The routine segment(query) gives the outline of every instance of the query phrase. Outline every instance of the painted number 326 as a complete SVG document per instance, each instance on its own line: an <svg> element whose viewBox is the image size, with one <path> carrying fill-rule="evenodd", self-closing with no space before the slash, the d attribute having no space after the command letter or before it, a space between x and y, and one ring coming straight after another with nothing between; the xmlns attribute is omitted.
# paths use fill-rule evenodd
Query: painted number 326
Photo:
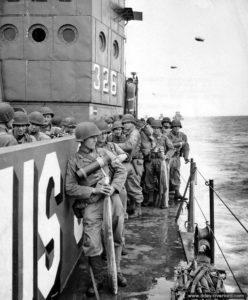
<svg viewBox="0 0 248 300"><path fill-rule="evenodd" d="M102 91L105 93L111 93L112 95L116 95L117 93L117 72L107 69L109 68L104 67L100 67L100 65L96 64L94 64L93 67L93 71L95 75L94 80L94 89L99 90L102 88Z"/></svg>

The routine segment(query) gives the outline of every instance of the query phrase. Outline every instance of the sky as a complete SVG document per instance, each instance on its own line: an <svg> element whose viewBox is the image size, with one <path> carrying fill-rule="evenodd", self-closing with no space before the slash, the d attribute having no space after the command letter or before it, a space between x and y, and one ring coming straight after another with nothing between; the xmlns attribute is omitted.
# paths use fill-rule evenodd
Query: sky
<svg viewBox="0 0 248 300"><path fill-rule="evenodd" d="M125 60L127 77L133 71L137 72L139 80L139 118L148 115L157 117L161 114L171 117L179 110L183 116L213 116L248 115L248 0L126 0L126 7L132 7L134 11L143 11L143 21L130 21L126 26ZM203 38L203 42L196 41L195 37ZM172 69L172 65L178 67Z"/></svg>

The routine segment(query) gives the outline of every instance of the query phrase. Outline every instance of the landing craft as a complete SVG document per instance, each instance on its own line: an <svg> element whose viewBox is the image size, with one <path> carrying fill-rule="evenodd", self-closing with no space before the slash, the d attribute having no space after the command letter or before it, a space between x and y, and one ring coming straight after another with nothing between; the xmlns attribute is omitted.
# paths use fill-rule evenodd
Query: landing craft
<svg viewBox="0 0 248 300"><path fill-rule="evenodd" d="M132 20L142 20L142 13L126 8L123 0L0 0L0 101L8 102L17 110L25 110L29 112L39 110L41 106L49 106L59 117L73 116L79 121L99 119L106 116L128 112L137 114L138 76L133 73L132 84L125 88L128 93L125 102L124 45L126 23ZM77 145L72 137L0 149L0 197L2 201L2 209L0 213L0 244L2 264L0 270L0 299L49 299L63 289L73 268L81 254L80 240L82 235L82 220L76 219L64 192L65 173L67 160L76 150Z"/></svg>

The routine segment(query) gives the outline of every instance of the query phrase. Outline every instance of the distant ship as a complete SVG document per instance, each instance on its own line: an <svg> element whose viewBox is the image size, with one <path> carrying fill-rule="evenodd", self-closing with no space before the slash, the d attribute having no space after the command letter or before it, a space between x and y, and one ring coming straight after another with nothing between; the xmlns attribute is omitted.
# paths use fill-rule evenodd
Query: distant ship
<svg viewBox="0 0 248 300"><path fill-rule="evenodd" d="M176 111L175 116L174 115L173 120L180 120L180 121L184 119L180 112L178 111Z"/></svg>

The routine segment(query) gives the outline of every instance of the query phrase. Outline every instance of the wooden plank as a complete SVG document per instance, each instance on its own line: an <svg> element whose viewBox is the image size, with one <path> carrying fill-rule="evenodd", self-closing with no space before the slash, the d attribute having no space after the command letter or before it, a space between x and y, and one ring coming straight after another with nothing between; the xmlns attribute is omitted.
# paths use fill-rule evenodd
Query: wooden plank
<svg viewBox="0 0 248 300"><path fill-rule="evenodd" d="M179 231L179 235L180 235L183 247L188 264L189 263L194 259L194 250L193 243L194 233L190 232L185 232Z"/></svg>

